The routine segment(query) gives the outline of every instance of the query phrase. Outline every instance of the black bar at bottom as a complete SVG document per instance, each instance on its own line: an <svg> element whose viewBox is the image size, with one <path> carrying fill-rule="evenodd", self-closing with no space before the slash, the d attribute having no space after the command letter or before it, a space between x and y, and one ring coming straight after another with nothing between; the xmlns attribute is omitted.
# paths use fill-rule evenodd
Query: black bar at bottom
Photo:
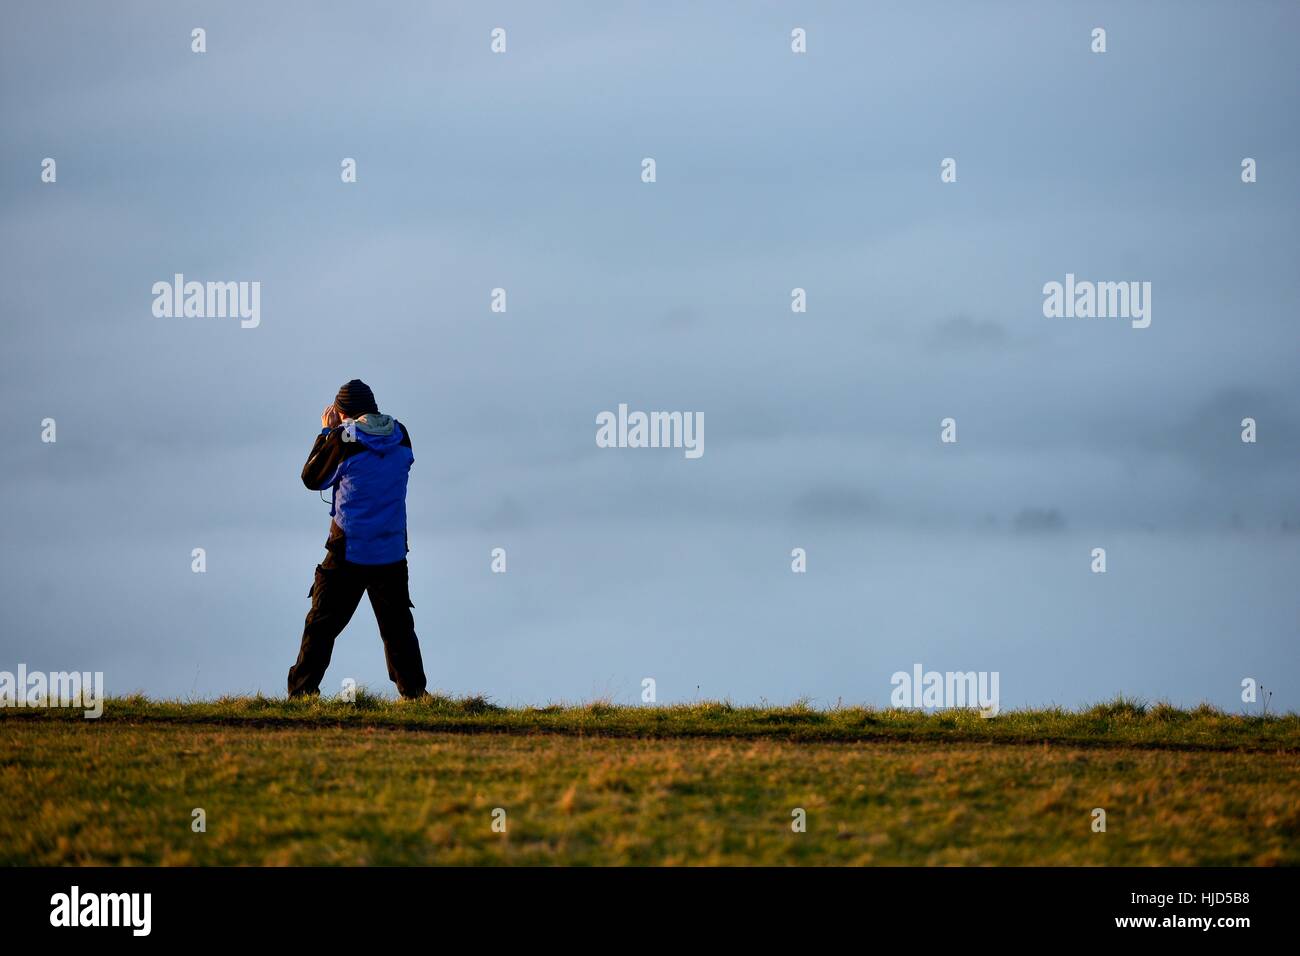
<svg viewBox="0 0 1300 956"><path fill-rule="evenodd" d="M597 928L656 936L662 946L679 939L668 930L688 923L732 941L791 922L815 936L836 927L864 934L862 940L919 934L927 942L950 939L969 943L1026 940L1129 935L1149 939L1200 937L1222 943L1286 931L1293 922L1296 870L1228 869L1053 868L834 869L274 868L10 868L0 870L0 913L7 943L38 936L133 940L145 938L192 943L324 943L365 946L390 937L395 928L444 940L455 927L489 933L492 943L512 929L534 939L575 937ZM75 886L76 922L117 920L120 926L71 926ZM116 894L148 894L148 935L144 937L144 897Z"/></svg>

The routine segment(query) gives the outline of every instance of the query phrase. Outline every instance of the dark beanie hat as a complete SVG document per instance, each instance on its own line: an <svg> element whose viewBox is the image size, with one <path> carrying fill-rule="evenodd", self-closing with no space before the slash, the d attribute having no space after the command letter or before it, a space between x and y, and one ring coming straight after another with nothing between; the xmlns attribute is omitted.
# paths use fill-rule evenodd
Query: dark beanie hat
<svg viewBox="0 0 1300 956"><path fill-rule="evenodd" d="M378 413L378 408L372 390L365 383L358 379L353 379L342 386L339 390L335 400L336 407L348 417L353 418L368 413Z"/></svg>

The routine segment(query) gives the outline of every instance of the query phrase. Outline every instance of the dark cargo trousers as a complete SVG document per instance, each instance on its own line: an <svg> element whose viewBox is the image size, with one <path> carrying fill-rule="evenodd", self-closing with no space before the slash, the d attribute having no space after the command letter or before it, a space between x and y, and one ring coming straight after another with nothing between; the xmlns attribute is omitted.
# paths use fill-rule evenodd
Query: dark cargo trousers
<svg viewBox="0 0 1300 956"><path fill-rule="evenodd" d="M417 697L426 691L426 678L414 625L408 586L407 560L381 565L363 565L338 560L331 555L324 564L318 565L310 595L312 602L306 620L298 659L288 674L288 692L290 697L317 693L331 658L335 640L351 619L364 593L368 593L384 646L389 676L403 697Z"/></svg>

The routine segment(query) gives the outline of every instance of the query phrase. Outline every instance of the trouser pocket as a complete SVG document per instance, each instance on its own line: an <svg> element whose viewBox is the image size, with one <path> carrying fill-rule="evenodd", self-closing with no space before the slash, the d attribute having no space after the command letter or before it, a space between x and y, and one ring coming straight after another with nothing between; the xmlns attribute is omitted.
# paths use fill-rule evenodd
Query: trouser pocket
<svg viewBox="0 0 1300 956"><path fill-rule="evenodd" d="M372 598L391 613L398 608L408 610L415 607L409 592L409 572L406 562L402 561L387 565L373 566L368 577L367 586Z"/></svg>
<svg viewBox="0 0 1300 956"><path fill-rule="evenodd" d="M320 564L315 567L312 586L309 589L308 598L315 598L324 588L328 580L327 576L337 573L337 568L327 568Z"/></svg>

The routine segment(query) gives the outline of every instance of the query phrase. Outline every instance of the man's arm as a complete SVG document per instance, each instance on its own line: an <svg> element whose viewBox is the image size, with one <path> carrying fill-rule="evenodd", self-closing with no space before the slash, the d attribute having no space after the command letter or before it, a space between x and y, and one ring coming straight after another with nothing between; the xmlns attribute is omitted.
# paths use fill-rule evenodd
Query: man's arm
<svg viewBox="0 0 1300 956"><path fill-rule="evenodd" d="M302 480L307 489L317 491L327 487L339 466L349 454L342 440L343 429L341 426L330 429L323 429L316 439L302 472Z"/></svg>

